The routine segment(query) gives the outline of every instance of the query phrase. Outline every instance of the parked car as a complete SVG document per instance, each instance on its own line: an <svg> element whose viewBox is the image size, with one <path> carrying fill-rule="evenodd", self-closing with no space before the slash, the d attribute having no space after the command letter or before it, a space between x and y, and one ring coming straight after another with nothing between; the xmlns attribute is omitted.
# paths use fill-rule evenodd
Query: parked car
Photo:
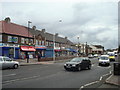
<svg viewBox="0 0 120 90"><path fill-rule="evenodd" d="M3 56L0 56L0 69L12 68L17 69L19 66L19 62L15 61L14 62L11 58Z"/></svg>
<svg viewBox="0 0 120 90"><path fill-rule="evenodd" d="M94 54L94 57L98 57L98 54Z"/></svg>
<svg viewBox="0 0 120 90"><path fill-rule="evenodd" d="M85 57L76 57L78 58L74 58L68 62L67 61L64 65L65 70L78 70L79 71L83 69L91 69L91 60L90 62L89 58Z"/></svg>
<svg viewBox="0 0 120 90"><path fill-rule="evenodd" d="M99 66L104 65L105 65L109 66L110 64L109 55L101 55L99 59Z"/></svg>
<svg viewBox="0 0 120 90"><path fill-rule="evenodd" d="M93 58L94 57L91 53L90 55L89 53L88 58Z"/></svg>

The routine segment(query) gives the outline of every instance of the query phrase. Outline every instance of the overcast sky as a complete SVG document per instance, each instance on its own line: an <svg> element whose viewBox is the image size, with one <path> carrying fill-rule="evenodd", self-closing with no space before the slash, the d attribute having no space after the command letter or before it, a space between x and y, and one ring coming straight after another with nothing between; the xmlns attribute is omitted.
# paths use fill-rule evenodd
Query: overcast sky
<svg viewBox="0 0 120 90"><path fill-rule="evenodd" d="M52 2L45 0L45 2L42 1L40 2L1 2L2 12L2 17L0 17L0 20L2 20L6 17L10 17L12 22L15 23L22 25L27 26L27 21L31 21L32 22L31 27L34 25L40 30L44 28L46 29L46 32L53 33L59 33L60 36L65 37L65 36L73 42L78 42L77 38L78 36L80 37L79 42L82 43L88 42L88 44L100 44L104 46L106 48L104 49L113 48L117 48L118 44L118 4L117 0L115 1L108 2L109 0L106 2L101 1L97 2L97 0L92 2L88 2L87 0L83 2L80 0L79 2L77 1L64 1L60 2L52 1ZM61 19L61 23L60 21Z"/></svg>

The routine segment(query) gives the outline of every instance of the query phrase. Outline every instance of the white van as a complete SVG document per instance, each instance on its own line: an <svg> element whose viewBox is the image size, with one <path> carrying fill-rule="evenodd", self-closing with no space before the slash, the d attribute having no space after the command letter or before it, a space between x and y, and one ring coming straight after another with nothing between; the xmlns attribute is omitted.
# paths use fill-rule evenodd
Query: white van
<svg viewBox="0 0 120 90"><path fill-rule="evenodd" d="M109 66L110 64L109 55L101 55L99 59L99 66L104 65L105 65Z"/></svg>

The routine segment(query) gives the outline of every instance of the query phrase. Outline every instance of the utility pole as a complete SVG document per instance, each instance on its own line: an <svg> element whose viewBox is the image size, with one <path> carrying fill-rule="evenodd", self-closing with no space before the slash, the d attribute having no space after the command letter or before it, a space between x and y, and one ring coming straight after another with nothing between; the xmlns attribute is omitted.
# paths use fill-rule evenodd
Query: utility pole
<svg viewBox="0 0 120 90"><path fill-rule="evenodd" d="M29 21L28 20L28 47L30 42L29 41L30 41L29 38L29 33L30 23L33 23ZM28 54L27 59L27 63L29 63L29 56L27 51L27 56Z"/></svg>

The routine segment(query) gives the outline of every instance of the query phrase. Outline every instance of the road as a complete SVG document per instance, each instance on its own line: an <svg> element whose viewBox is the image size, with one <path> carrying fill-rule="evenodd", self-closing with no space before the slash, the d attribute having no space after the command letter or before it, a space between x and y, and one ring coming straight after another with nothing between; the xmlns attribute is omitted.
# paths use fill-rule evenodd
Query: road
<svg viewBox="0 0 120 90"><path fill-rule="evenodd" d="M112 64L108 67L102 67L98 66L98 60L96 59L92 59L92 69L90 70L85 70L73 72L74 71L67 71L63 69L64 62L59 62L52 64L36 65L22 66L18 69L13 69L3 70L3 78L2 76L3 81L2 88L80 88L81 86L94 81L99 80L100 77L105 74L109 73L112 69Z"/></svg>

